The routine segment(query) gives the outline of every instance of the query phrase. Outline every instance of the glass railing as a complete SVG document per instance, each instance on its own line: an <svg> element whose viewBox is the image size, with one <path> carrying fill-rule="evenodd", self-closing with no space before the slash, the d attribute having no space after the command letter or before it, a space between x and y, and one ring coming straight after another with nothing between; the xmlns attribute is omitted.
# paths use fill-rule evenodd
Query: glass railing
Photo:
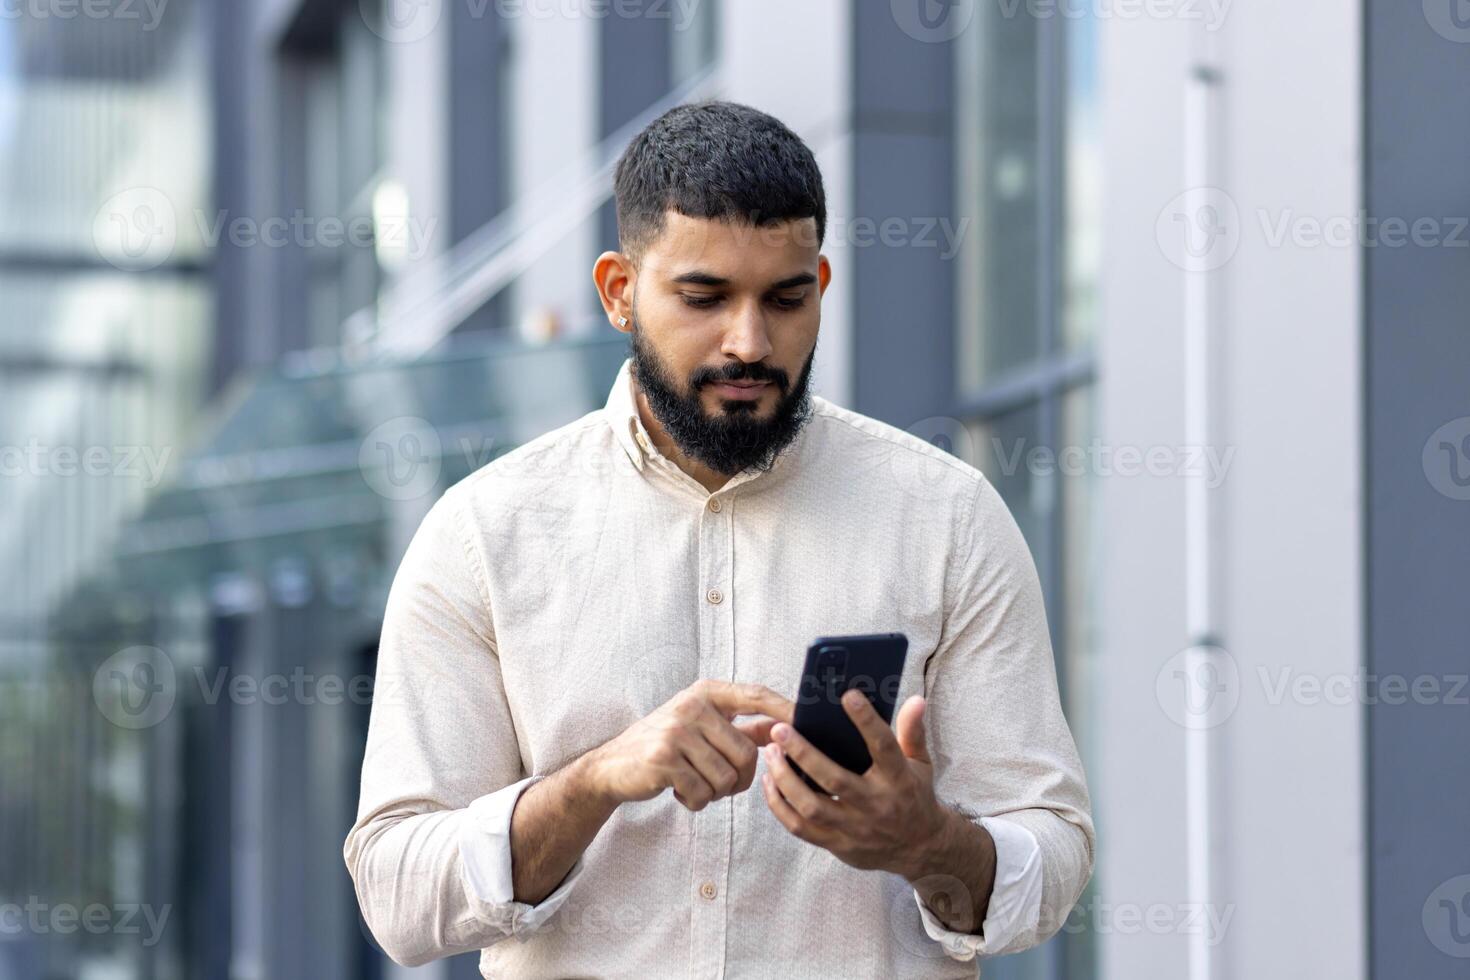
<svg viewBox="0 0 1470 980"><path fill-rule="evenodd" d="M402 363L287 365L256 376L200 446L181 461L176 480L161 490L121 539L118 555L135 583L164 586L244 567L258 570L284 555L312 554L373 538L395 503L426 508L448 485L524 442L601 407L627 349L626 337L607 328L591 337L533 346L499 340L465 340L443 344L427 355Z"/></svg>

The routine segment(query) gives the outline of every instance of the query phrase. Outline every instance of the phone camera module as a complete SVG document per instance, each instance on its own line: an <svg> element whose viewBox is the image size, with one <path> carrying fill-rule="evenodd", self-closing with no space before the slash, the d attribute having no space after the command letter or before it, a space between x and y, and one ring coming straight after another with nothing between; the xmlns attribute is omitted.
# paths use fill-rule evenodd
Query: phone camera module
<svg viewBox="0 0 1470 980"><path fill-rule="evenodd" d="M832 646L819 649L816 660L815 669L816 678L824 697L831 703L838 701L846 686L846 677L848 661L848 651L846 647Z"/></svg>

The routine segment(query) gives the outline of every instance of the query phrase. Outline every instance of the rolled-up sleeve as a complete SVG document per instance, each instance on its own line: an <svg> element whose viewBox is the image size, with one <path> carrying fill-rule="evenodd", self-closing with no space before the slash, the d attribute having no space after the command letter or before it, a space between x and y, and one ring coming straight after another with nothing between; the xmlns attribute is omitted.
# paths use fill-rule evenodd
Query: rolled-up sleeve
<svg viewBox="0 0 1470 980"><path fill-rule="evenodd" d="M993 888L980 934L964 933L949 928L925 905L917 890L914 895L926 933L941 945L946 953L954 959L965 961L1005 948L1022 932L1035 929L1041 908L1042 877L1040 848L1034 836L1023 827L1000 818L982 818L976 821L991 834L995 846L996 864Z"/></svg>
<svg viewBox="0 0 1470 980"><path fill-rule="evenodd" d="M991 831L999 856L994 900L1003 906L990 911L979 935L953 934L925 913L926 929L954 959L1021 951L1046 940L1061 927L1092 875L1095 845L1089 795L1075 742L1062 710L1042 595L1033 560L1013 517L988 481L980 479L967 518L961 524L947 582L945 626L939 643L925 668L926 732L935 766L935 789L940 799ZM1035 855L1028 854L1027 836L1035 843Z"/></svg>
<svg viewBox="0 0 1470 980"><path fill-rule="evenodd" d="M514 901L510 828L512 813L522 792L544 776L532 776L478 799L469 807L470 819L462 823L460 845L468 895L478 918L496 924L506 935L515 936L532 932L553 915L565 900L584 866L583 857L579 856L565 878L551 894L535 905Z"/></svg>
<svg viewBox="0 0 1470 980"><path fill-rule="evenodd" d="M415 965L448 955L480 949L541 925L565 897L576 871L554 893L534 908L511 900L509 826L516 799L528 783L502 680L482 560L464 526L457 490L452 489L433 506L414 535L394 579L385 608L356 822L346 837L343 854L366 923L385 952L398 963Z"/></svg>

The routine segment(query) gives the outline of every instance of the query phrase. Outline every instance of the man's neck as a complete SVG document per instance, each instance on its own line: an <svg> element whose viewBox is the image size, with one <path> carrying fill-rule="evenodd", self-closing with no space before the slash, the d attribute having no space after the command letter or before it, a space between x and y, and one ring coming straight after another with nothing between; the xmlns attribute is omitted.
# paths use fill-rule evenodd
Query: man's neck
<svg viewBox="0 0 1470 980"><path fill-rule="evenodd" d="M653 414L641 389L635 381L635 403L641 422L659 451L682 471L692 477L712 495L728 482L729 476L718 472L689 457L681 451Z"/></svg>

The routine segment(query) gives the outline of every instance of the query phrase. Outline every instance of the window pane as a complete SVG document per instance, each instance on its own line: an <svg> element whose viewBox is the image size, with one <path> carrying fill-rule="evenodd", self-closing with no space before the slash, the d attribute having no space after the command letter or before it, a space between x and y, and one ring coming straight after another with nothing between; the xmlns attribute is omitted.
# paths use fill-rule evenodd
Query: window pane
<svg viewBox="0 0 1470 980"><path fill-rule="evenodd" d="M382 100L380 90L383 56L381 38L370 29L362 16L343 16L330 55L310 63L304 71L305 126L301 136L307 149L303 175L308 216L314 222L330 221L333 226L349 229L371 228L375 195L382 186ZM378 252L357 230L337 244L316 244L288 257L286 261L307 263L307 345L330 346L339 343L343 318L374 303L381 277Z"/></svg>
<svg viewBox="0 0 1470 980"><path fill-rule="evenodd" d="M1101 153L1096 80L1096 24L1091 15L1085 13L1069 23L1066 39L1067 55L1067 100L1064 226L1063 295L1061 299L1062 343L1068 350L1086 349L1092 342L1096 322L1101 226Z"/></svg>
<svg viewBox="0 0 1470 980"><path fill-rule="evenodd" d="M1041 266L1040 185L1038 168L1039 104L1036 84L1040 40L1037 17L1005 15L1000 5L977 5L974 23L965 36L972 40L962 52L959 105L960 164L963 176L960 220L969 222L966 234L966 274L961 276L958 391L964 396L975 394L987 381L1034 360L1040 352L1038 272Z"/></svg>
<svg viewBox="0 0 1470 980"><path fill-rule="evenodd" d="M1061 603L1064 625L1061 654L1069 682L1066 707L1074 731L1080 742L1090 742L1091 714L1087 697L1093 689L1095 638L1094 586L1100 575L1095 567L1094 522L1098 475L1091 463L1095 455L1090 450L1094 443L1093 387L1088 386L1066 393L1061 402L1062 437L1059 458L1060 518L1064 560Z"/></svg>
<svg viewBox="0 0 1470 980"><path fill-rule="evenodd" d="M121 267L153 268L166 262L198 259L205 251L209 165L209 104L201 25L192 0L170 3L155 24L139 8L137 17L85 17L77 4L68 18L44 4L0 3L0 251L87 263L103 260Z"/></svg>
<svg viewBox="0 0 1470 980"><path fill-rule="evenodd" d="M1039 414L1035 406L1029 406L991 420L969 425L977 465L997 490L1016 520L1031 549L1043 581L1046 581L1044 540L1052 478L1043 467L1045 449L1041 446L1039 436Z"/></svg>
<svg viewBox="0 0 1470 980"><path fill-rule="evenodd" d="M671 81L674 86L681 85L711 65L718 53L718 28L720 13L718 0L707 0L697 4L686 14L673 9L669 28L672 46L671 69Z"/></svg>

